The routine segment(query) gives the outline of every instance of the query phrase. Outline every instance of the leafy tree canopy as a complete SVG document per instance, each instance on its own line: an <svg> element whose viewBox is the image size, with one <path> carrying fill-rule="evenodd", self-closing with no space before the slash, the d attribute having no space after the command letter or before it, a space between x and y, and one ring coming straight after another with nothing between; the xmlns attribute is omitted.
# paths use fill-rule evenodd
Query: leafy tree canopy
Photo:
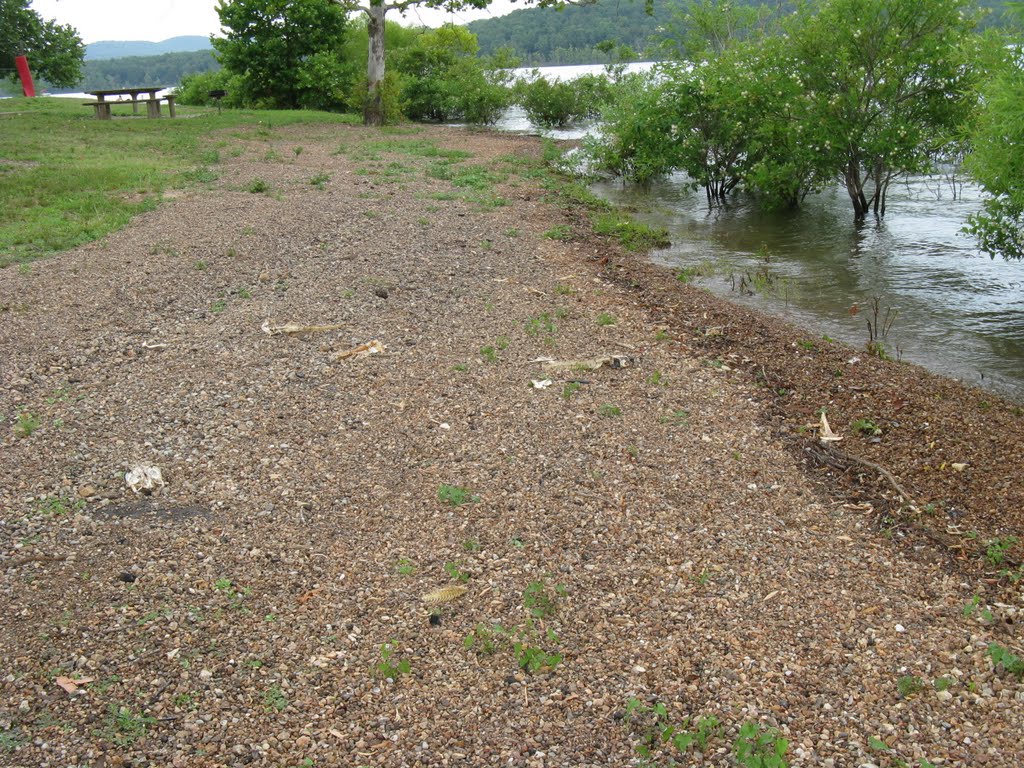
<svg viewBox="0 0 1024 768"><path fill-rule="evenodd" d="M968 169L990 196L985 202L983 210L969 221L967 231L977 236L981 248L993 257L1000 255L1006 259L1024 259L1024 65L1019 52L1024 35L1018 25L1008 36L1010 45L1001 45L987 67L992 74L982 89L982 107L970 138L973 151L967 159ZM1024 3L1011 3L1011 8L1018 16L1019 24L1024 24Z"/></svg>
<svg viewBox="0 0 1024 768"><path fill-rule="evenodd" d="M923 172L950 154L977 104L978 50L973 3L963 0L827 0L799 5L796 13L774 17L728 4L696 0L688 4L687 36L674 42L685 63L667 68L649 84L658 97L637 102L644 112L634 115L616 111L597 156L606 167L650 174L680 168L706 189L710 200L721 200L736 187L756 194L766 207L796 206L806 194L836 179L845 183L857 220L885 214L886 193L891 182L903 174ZM662 126L659 135L635 124L642 122Z"/></svg>
<svg viewBox="0 0 1024 768"><path fill-rule="evenodd" d="M20 55L26 56L34 76L59 87L72 87L79 81L85 49L77 32L73 27L43 20L37 13L29 8L29 0L0 0L0 69L9 70L11 79L16 80L15 58Z"/></svg>
<svg viewBox="0 0 1024 768"><path fill-rule="evenodd" d="M331 0L220 0L217 9L225 36L211 39L218 59L228 73L239 76L237 82L243 90L242 99L247 104L280 108L325 107L343 100L345 86L350 76L350 68L341 57L341 49L348 24L344 8Z"/></svg>

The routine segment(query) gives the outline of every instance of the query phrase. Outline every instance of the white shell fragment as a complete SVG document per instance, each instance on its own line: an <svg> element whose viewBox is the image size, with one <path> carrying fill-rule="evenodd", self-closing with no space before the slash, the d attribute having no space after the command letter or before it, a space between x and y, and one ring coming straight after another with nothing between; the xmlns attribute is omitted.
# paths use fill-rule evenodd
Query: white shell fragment
<svg viewBox="0 0 1024 768"><path fill-rule="evenodd" d="M154 489L167 485L163 479L161 471L158 467L150 465L136 465L125 474L125 481L134 493L139 493L150 494Z"/></svg>

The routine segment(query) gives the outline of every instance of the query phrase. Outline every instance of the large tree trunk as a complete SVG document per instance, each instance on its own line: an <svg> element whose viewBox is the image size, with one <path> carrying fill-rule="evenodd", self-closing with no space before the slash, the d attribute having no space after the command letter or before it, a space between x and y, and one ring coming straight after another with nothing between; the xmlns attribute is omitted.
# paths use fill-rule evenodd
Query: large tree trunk
<svg viewBox="0 0 1024 768"><path fill-rule="evenodd" d="M855 220L859 222L865 220L869 207L868 202L864 194L864 185L865 179L861 174L859 164L855 161L851 160L845 169L844 178L847 190L854 208Z"/></svg>
<svg viewBox="0 0 1024 768"><path fill-rule="evenodd" d="M379 126L383 124L385 115L383 110L381 89L385 73L385 17L388 7L383 0L371 0L367 13L368 21L369 48L367 70L367 99L364 108L364 124L370 126Z"/></svg>

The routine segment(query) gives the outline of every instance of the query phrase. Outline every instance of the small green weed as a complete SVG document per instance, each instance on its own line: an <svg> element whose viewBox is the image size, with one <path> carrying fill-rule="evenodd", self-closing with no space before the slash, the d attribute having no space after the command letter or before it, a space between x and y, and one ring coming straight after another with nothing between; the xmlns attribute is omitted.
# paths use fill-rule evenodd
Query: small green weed
<svg viewBox="0 0 1024 768"><path fill-rule="evenodd" d="M215 314L223 313L227 307L227 302L222 299L217 299L211 306L211 312Z"/></svg>
<svg viewBox="0 0 1024 768"><path fill-rule="evenodd" d="M480 501L480 497L471 493L469 489L443 483L439 486L438 493L438 499L453 506L458 506L472 503L476 503Z"/></svg>
<svg viewBox="0 0 1024 768"><path fill-rule="evenodd" d="M934 680L933 685L936 690L940 692L948 690L953 686L955 681L951 678L943 676Z"/></svg>
<svg viewBox="0 0 1024 768"><path fill-rule="evenodd" d="M397 573L404 576L411 576L415 574L416 570L415 564L411 560L404 558L398 560L396 567Z"/></svg>
<svg viewBox="0 0 1024 768"><path fill-rule="evenodd" d="M27 438L38 429L41 424L39 417L26 410L22 410L18 415L14 427L15 436L22 439Z"/></svg>
<svg viewBox="0 0 1024 768"><path fill-rule="evenodd" d="M310 178L310 185L322 190L330 180L331 178L330 174L326 173L319 173Z"/></svg>
<svg viewBox="0 0 1024 768"><path fill-rule="evenodd" d="M444 570L452 580L462 583L468 582L470 578L470 574L468 572L461 570L460 566L454 562L447 562L444 566Z"/></svg>
<svg viewBox="0 0 1024 768"><path fill-rule="evenodd" d="M525 608L530 616L538 619L549 618L557 612L558 599L567 592L563 585L558 584L551 588L542 580L531 582L523 591L523 603Z"/></svg>
<svg viewBox="0 0 1024 768"><path fill-rule="evenodd" d="M860 418L851 423L851 428L855 431L867 436L877 436L882 434L882 430L877 425L874 421L868 418Z"/></svg>
<svg viewBox="0 0 1024 768"><path fill-rule="evenodd" d="M611 418L621 416L622 414L621 408L612 404L605 403L598 407L598 412L602 417Z"/></svg>
<svg viewBox="0 0 1024 768"><path fill-rule="evenodd" d="M538 316L530 319L526 322L526 334L536 337L542 334L553 334L558 330L552 316L546 312Z"/></svg>
<svg viewBox="0 0 1024 768"><path fill-rule="evenodd" d="M472 553L477 552L481 550L481 546L479 542L475 539L468 539L462 542L462 547L464 551Z"/></svg>
<svg viewBox="0 0 1024 768"><path fill-rule="evenodd" d="M661 417L661 423L666 424L670 424L679 427L684 427L689 426L689 421L690 415L688 411L684 409L678 409L672 411L666 415Z"/></svg>
<svg viewBox="0 0 1024 768"><path fill-rule="evenodd" d="M664 387L668 386L667 378L661 371L656 370L648 377L647 382L652 385Z"/></svg>
<svg viewBox="0 0 1024 768"><path fill-rule="evenodd" d="M788 762L784 759L789 747L788 740L779 736L778 731L773 728L762 730L760 724L754 721L747 721L740 727L738 737L734 744L734 753L738 764L746 768L788 768Z"/></svg>
<svg viewBox="0 0 1024 768"><path fill-rule="evenodd" d="M571 228L567 225L559 225L544 232L543 236L548 239L563 241L571 240L572 234Z"/></svg>
<svg viewBox="0 0 1024 768"><path fill-rule="evenodd" d="M268 184L261 179L255 179L247 185L246 190L251 193L256 194L264 193L268 192L270 188Z"/></svg>
<svg viewBox="0 0 1024 768"><path fill-rule="evenodd" d="M453 370L456 372L468 372L469 368L468 364L464 363L460 363L453 366Z"/></svg>
<svg viewBox="0 0 1024 768"><path fill-rule="evenodd" d="M1012 674L1020 678L1024 678L1024 660L1011 652L1006 648L996 643L991 643L988 647L987 652L992 661L995 668L1001 667L1007 673Z"/></svg>
<svg viewBox="0 0 1024 768"><path fill-rule="evenodd" d="M531 674L543 671L549 671L563 661L563 654L551 653L526 641L515 641L513 645L513 653L521 669ZM547 639L557 641L557 637L550 630Z"/></svg>
<svg viewBox="0 0 1024 768"><path fill-rule="evenodd" d="M479 350L481 356L486 363L494 364L498 362L498 356L494 346L489 345L483 347Z"/></svg>
<svg viewBox="0 0 1024 768"><path fill-rule="evenodd" d="M655 750L664 747L674 748L684 755L693 747L702 753L706 752L710 741L722 733L722 724L716 716L708 716L698 719L690 731L691 719L686 717L679 725L672 724L669 719L666 705L660 702L648 706L634 698L627 703L623 720L633 728L640 728L640 743L634 748L643 761L643 765L654 765L651 759ZM677 765L674 759L669 758L669 765Z"/></svg>
<svg viewBox="0 0 1024 768"><path fill-rule="evenodd" d="M597 324L602 327L612 326L616 324L617 320L614 315L606 312L599 313L597 320Z"/></svg>
<svg viewBox="0 0 1024 768"><path fill-rule="evenodd" d="M130 746L145 735L149 727L157 722L156 718L133 712L130 708L112 702L108 708L108 713L105 722L104 735L117 745L123 747Z"/></svg>
<svg viewBox="0 0 1024 768"><path fill-rule="evenodd" d="M924 683L919 677L911 675L902 676L898 679L897 684L898 691L901 697L905 698L909 698L921 692L924 688Z"/></svg>
<svg viewBox="0 0 1024 768"><path fill-rule="evenodd" d="M992 622L994 619L994 615L988 608L981 605L981 600L980 596L976 594L972 598L963 608L963 616L966 618L976 614L985 622Z"/></svg>
<svg viewBox="0 0 1024 768"><path fill-rule="evenodd" d="M503 643L507 642L509 634L500 624L487 625L479 622L474 629L464 638L463 645L466 650L472 650L481 655L491 655L497 652Z"/></svg>
<svg viewBox="0 0 1024 768"><path fill-rule="evenodd" d="M83 508L86 503L82 500L73 500L69 497L57 496L53 496L40 500L36 507L37 513L44 517L63 517Z"/></svg>
<svg viewBox="0 0 1024 768"><path fill-rule="evenodd" d="M194 269L198 271L203 271L207 270L208 266L206 261L200 259L193 263Z"/></svg>
<svg viewBox="0 0 1024 768"><path fill-rule="evenodd" d="M14 752L20 747L28 742L28 737L19 729L15 727L9 730L0 732L0 753L10 753Z"/></svg>
<svg viewBox="0 0 1024 768"><path fill-rule="evenodd" d="M384 678L392 681L397 680L401 675L410 674L411 670L411 663L406 659L401 658L397 655L398 647L396 640L392 640L381 645L380 650L381 661L376 666L376 670L379 675Z"/></svg>
<svg viewBox="0 0 1024 768"><path fill-rule="evenodd" d="M1019 539L1015 536L1006 536L990 540L986 545L985 559L988 564L994 567L1002 565L1006 558L1007 554L1017 543Z"/></svg>
<svg viewBox="0 0 1024 768"><path fill-rule="evenodd" d="M564 385L561 397L565 400L568 401L580 390L581 386L578 382L569 382Z"/></svg>
<svg viewBox="0 0 1024 768"><path fill-rule="evenodd" d="M282 712L288 707L288 700L282 689L279 685L274 685L265 691L262 697L264 709L269 712Z"/></svg>

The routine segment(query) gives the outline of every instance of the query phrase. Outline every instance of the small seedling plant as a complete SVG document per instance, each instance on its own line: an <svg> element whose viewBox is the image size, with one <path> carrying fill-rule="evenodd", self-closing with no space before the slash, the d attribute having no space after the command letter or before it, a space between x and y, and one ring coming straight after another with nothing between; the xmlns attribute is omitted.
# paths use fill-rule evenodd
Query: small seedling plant
<svg viewBox="0 0 1024 768"><path fill-rule="evenodd" d="M921 692L924 688L924 683L921 678L913 675L907 675L899 678L897 682L897 688L902 698L910 698Z"/></svg>
<svg viewBox="0 0 1024 768"><path fill-rule="evenodd" d="M503 644L507 643L510 633L500 624L489 625L479 622L463 641L464 649L472 650L481 655L492 655L498 651Z"/></svg>
<svg viewBox="0 0 1024 768"><path fill-rule="evenodd" d="M273 685L263 693L263 705L265 710L269 712L282 712L288 707L288 701L282 689L279 685Z"/></svg>
<svg viewBox="0 0 1024 768"><path fill-rule="evenodd" d="M470 574L467 572L462 570L458 564L454 562L447 562L444 566L445 571L453 581L464 583L468 582L470 578Z"/></svg>
<svg viewBox="0 0 1024 768"><path fill-rule="evenodd" d="M1005 647L997 643L991 643L988 647L987 652L997 670L1001 668L1005 673L1014 675L1020 679L1024 679L1024 659L1018 656Z"/></svg>
<svg viewBox="0 0 1024 768"><path fill-rule="evenodd" d="M1008 536L997 538L987 542L985 556L986 562L993 567L997 567L1003 564L1009 552L1017 543L1019 539L1015 536Z"/></svg>
<svg viewBox="0 0 1024 768"><path fill-rule="evenodd" d="M624 720L629 726L639 731L639 741L635 747L636 753L648 764L653 764L654 757L659 753L676 751L684 756L692 749L702 753L706 752L709 742L720 735L723 729L720 720L713 715L699 718L694 721L689 717L684 718L679 724L673 724L670 720L666 705L660 701L649 706L634 698L627 703ZM669 765L676 765L674 758L669 756Z"/></svg>
<svg viewBox="0 0 1024 768"><path fill-rule="evenodd" d="M41 424L39 417L27 411L21 411L17 417L14 429L16 436L23 439L29 437Z"/></svg>
<svg viewBox="0 0 1024 768"><path fill-rule="evenodd" d="M149 727L157 722L156 718L133 712L129 707L111 703L108 708L108 713L105 724L104 734L117 746L126 747L130 746L145 735Z"/></svg>
<svg viewBox="0 0 1024 768"><path fill-rule="evenodd" d="M544 313L527 321L526 326L526 333L531 336L535 337L547 334L548 335L553 334L557 331L557 327L550 313L544 311Z"/></svg>
<svg viewBox="0 0 1024 768"><path fill-rule="evenodd" d="M788 768L788 762L784 759L789 747L788 740L779 736L777 730L772 728L762 730L760 724L754 721L747 721L741 726L734 747L737 763L745 768Z"/></svg>
<svg viewBox="0 0 1024 768"><path fill-rule="evenodd" d="M526 626L517 631L517 638L512 642L513 653L521 669L531 674L552 670L564 660L562 654L549 652L538 643L535 631L532 622L528 622ZM549 628L544 635L547 642L553 644L558 642L558 636Z"/></svg>
<svg viewBox="0 0 1024 768"><path fill-rule="evenodd" d="M381 661L376 666L376 671L381 677L393 681L397 680L402 675L406 675L411 673L411 664L407 659L403 659L398 656L398 648L396 640L392 640L381 645L380 652Z"/></svg>
<svg viewBox="0 0 1024 768"><path fill-rule="evenodd" d="M909 768L910 764L904 760L885 742L879 738L873 736L868 738L868 749L886 757L889 765L893 766L893 768ZM921 759L918 764L918 768L937 768L933 763L926 759Z"/></svg>
<svg viewBox="0 0 1024 768"><path fill-rule="evenodd" d="M542 580L529 583L523 593L523 604L528 613L532 618L541 619L552 617L557 611L559 598L567 594L566 588L560 584L550 587Z"/></svg>
<svg viewBox="0 0 1024 768"><path fill-rule="evenodd" d="M438 491L438 498L439 500L452 506L458 506L480 502L480 497L473 494L469 489L457 486L446 484L440 484Z"/></svg>

